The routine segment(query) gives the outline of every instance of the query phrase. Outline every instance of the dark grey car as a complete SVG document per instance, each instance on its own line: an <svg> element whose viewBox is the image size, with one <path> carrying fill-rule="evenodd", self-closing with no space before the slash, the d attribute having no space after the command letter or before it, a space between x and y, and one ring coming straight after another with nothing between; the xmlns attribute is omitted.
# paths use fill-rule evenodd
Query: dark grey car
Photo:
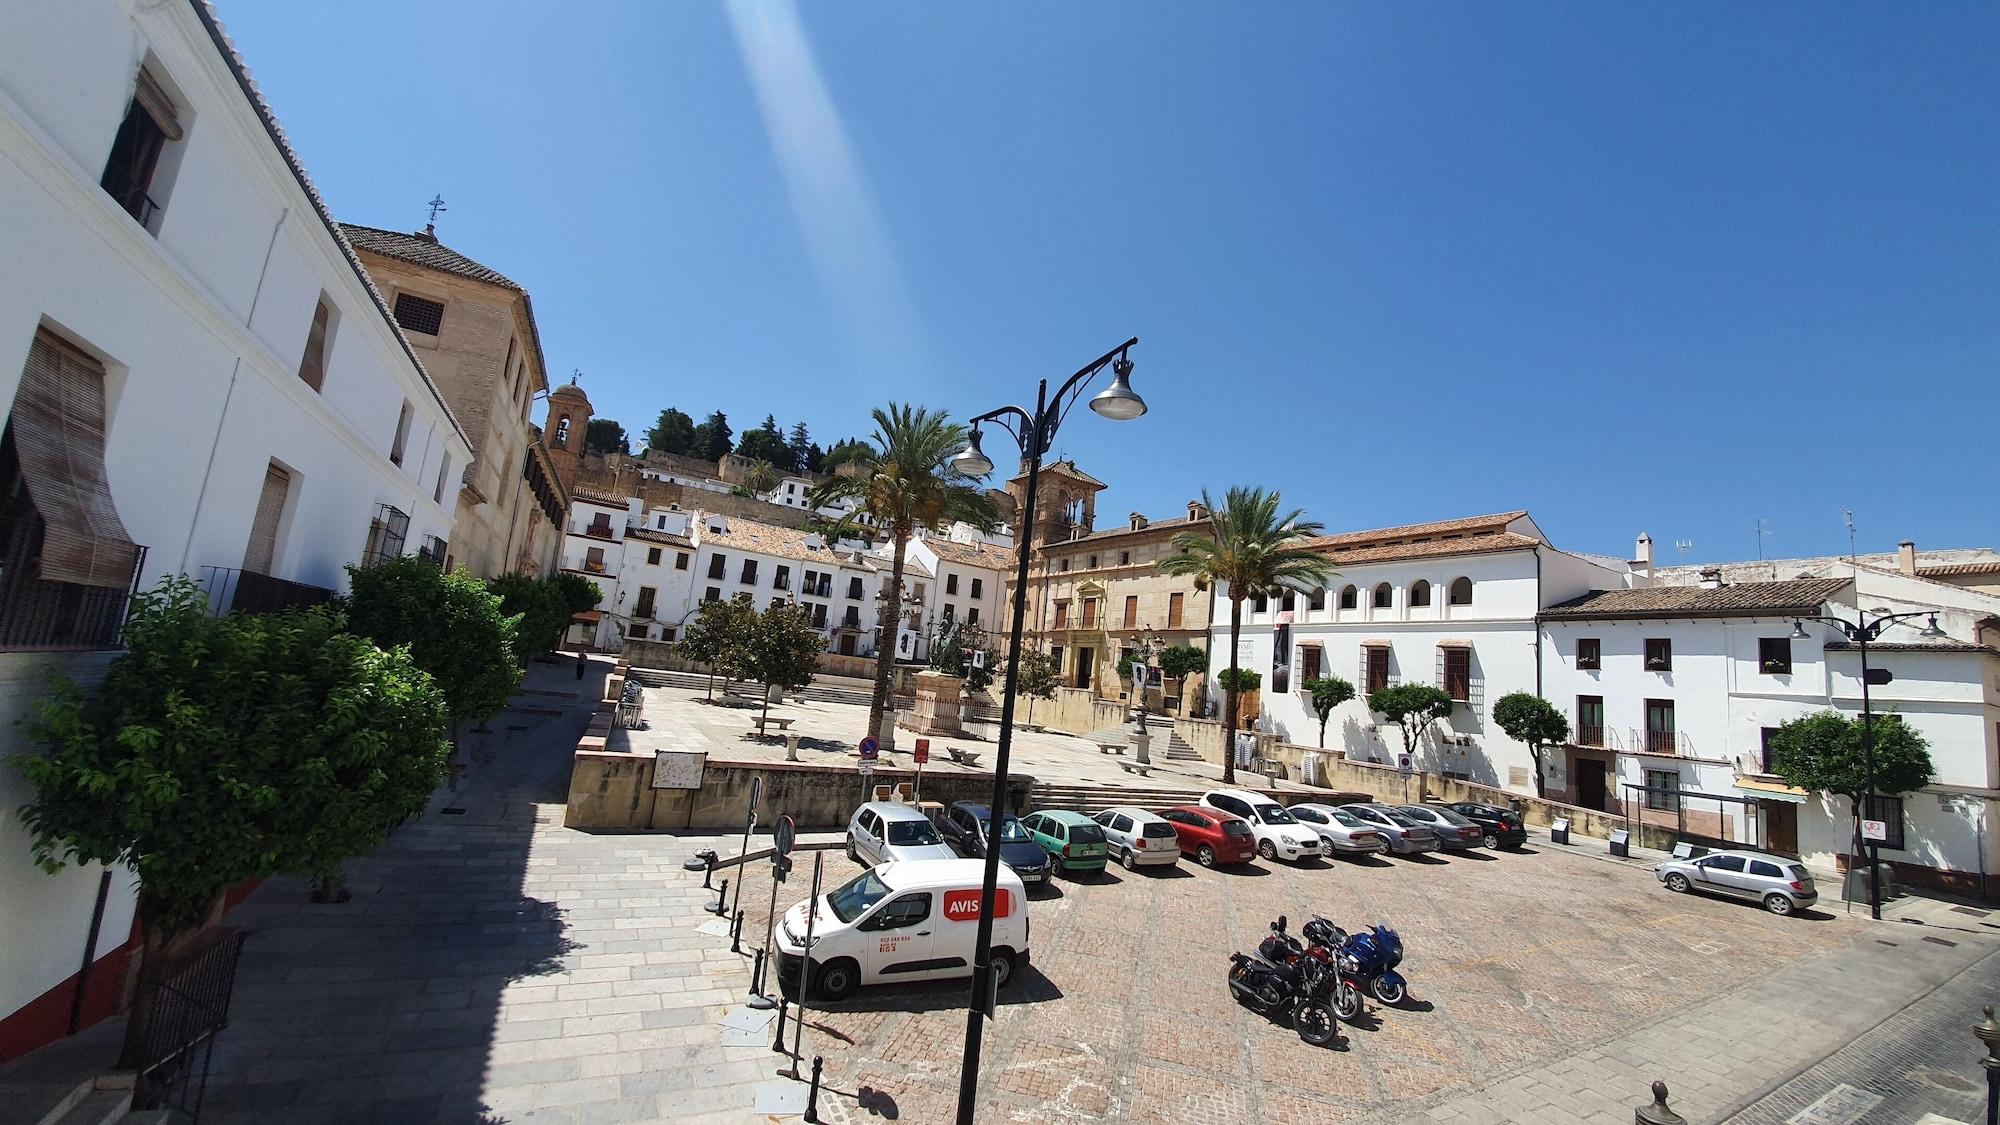
<svg viewBox="0 0 2000 1125"><path fill-rule="evenodd" d="M1376 803L1354 803L1340 806L1382 834L1389 842L1390 851L1394 854L1413 854L1435 850L1440 846L1435 833L1428 827L1419 824L1390 806Z"/></svg>

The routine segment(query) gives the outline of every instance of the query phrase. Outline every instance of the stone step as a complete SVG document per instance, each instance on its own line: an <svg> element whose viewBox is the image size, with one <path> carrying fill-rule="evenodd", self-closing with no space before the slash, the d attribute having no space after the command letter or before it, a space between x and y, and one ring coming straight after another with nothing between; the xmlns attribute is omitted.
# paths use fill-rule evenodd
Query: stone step
<svg viewBox="0 0 2000 1125"><path fill-rule="evenodd" d="M109 1125L126 1117L131 1108L132 1090L96 1088L91 1090L69 1107L65 1113L53 1119L53 1125Z"/></svg>

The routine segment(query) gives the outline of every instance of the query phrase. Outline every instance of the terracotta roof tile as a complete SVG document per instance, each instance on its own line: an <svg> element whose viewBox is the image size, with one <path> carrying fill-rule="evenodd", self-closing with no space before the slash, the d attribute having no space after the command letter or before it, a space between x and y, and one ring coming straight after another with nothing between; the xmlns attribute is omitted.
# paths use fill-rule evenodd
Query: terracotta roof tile
<svg viewBox="0 0 2000 1125"><path fill-rule="evenodd" d="M1005 571L1012 568L1015 556L1012 549L986 544L969 544L943 539L928 539L924 542L942 561L964 566L978 567L998 571Z"/></svg>
<svg viewBox="0 0 2000 1125"><path fill-rule="evenodd" d="M356 248L472 280L516 290L523 289L520 285L503 275L424 235L391 231L342 222L341 227L351 244Z"/></svg>
<svg viewBox="0 0 2000 1125"><path fill-rule="evenodd" d="M1500 533L1512 522L1529 514L1525 509L1506 512L1370 530L1338 533L1321 537L1313 542L1314 546L1356 546L1388 540L1435 536L1454 533L1477 532Z"/></svg>
<svg viewBox="0 0 2000 1125"><path fill-rule="evenodd" d="M695 519L702 545L725 550L745 551L831 566L842 565L852 568L869 569L868 561L858 562L848 553L823 545L817 550L809 549L806 544L809 537L824 542L824 538L813 532L737 519L726 519L727 530L720 532L710 531L703 516Z"/></svg>
<svg viewBox="0 0 2000 1125"><path fill-rule="evenodd" d="M1917 566L1916 574L1921 577L1965 576L1987 574L2000 574L2000 560L1993 560L1948 564Z"/></svg>
<svg viewBox="0 0 2000 1125"><path fill-rule="evenodd" d="M1851 580L1842 578L1732 584L1712 589L1699 586L1671 586L1595 591L1542 610L1542 617L1580 619L1734 616L1794 616L1815 613L1830 598L1851 585Z"/></svg>
<svg viewBox="0 0 2000 1125"><path fill-rule="evenodd" d="M1527 549L1540 545L1541 541L1529 536L1508 532L1468 535L1453 539L1433 539L1422 542L1391 545L1372 545L1364 544L1343 548L1324 539L1309 541L1308 546L1317 548L1329 556L1336 566L1372 562L1466 554L1475 554Z"/></svg>
<svg viewBox="0 0 2000 1125"><path fill-rule="evenodd" d="M691 548L695 545L687 536L674 534L663 530L636 527L628 530L627 538L670 545L685 548Z"/></svg>

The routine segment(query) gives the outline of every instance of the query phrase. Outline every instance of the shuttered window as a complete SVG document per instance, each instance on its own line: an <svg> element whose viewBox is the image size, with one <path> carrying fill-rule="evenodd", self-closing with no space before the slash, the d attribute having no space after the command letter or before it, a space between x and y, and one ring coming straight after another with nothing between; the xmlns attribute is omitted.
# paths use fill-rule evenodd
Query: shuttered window
<svg viewBox="0 0 2000 1125"><path fill-rule="evenodd" d="M254 517L242 570L269 576L273 569L280 523L288 497L291 478L289 472L274 462L267 469Z"/></svg>
<svg viewBox="0 0 2000 1125"><path fill-rule="evenodd" d="M439 335L444 307L442 303L407 293L398 293L394 309L395 320L406 330L434 336Z"/></svg>
<svg viewBox="0 0 2000 1125"><path fill-rule="evenodd" d="M390 453L390 460L397 465L403 464L413 415L412 407L408 401L404 401L401 407Z"/></svg>
<svg viewBox="0 0 2000 1125"><path fill-rule="evenodd" d="M317 305L311 325L305 350L299 368L299 377L315 391L320 391L323 385L326 355L331 327L331 306L323 296Z"/></svg>
<svg viewBox="0 0 2000 1125"><path fill-rule="evenodd" d="M45 524L37 574L46 581L121 589L131 588L139 551L125 530L110 493L104 461L106 410L105 372L94 358L45 330L37 330L9 418L22 474L32 504Z"/></svg>

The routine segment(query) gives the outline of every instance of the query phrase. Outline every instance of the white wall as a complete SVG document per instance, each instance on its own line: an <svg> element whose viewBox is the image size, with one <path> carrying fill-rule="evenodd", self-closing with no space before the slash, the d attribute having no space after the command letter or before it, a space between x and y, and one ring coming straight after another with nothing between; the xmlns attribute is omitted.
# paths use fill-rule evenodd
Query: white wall
<svg viewBox="0 0 2000 1125"><path fill-rule="evenodd" d="M343 588L343 565L360 559L377 506L390 503L410 515L407 549L450 534L457 488L447 486L443 505L431 499L441 457L464 466L471 451L288 169L189 5L77 0L65 4L10 5L0 46L0 242L0 402L11 403L36 328L48 327L102 360L108 372L107 470L112 494L130 536L148 549L141 584L208 566L240 568L267 464L275 458L294 474L273 571L278 577ZM75 972L95 881L80 871L52 879L31 867L14 809L29 796L14 770L0 773L0 1019ZM153 236L97 186L142 61L148 58L183 101L185 136L172 157L174 176ZM97 668L103 657L0 654L0 719L20 715L40 697L40 667ZM321 292L340 309L321 394L295 374ZM114 889L102 950L119 945L130 922L130 883ZM416 410L403 466L387 458L401 407L406 400ZM0 758L22 749L18 728L0 722Z"/></svg>

